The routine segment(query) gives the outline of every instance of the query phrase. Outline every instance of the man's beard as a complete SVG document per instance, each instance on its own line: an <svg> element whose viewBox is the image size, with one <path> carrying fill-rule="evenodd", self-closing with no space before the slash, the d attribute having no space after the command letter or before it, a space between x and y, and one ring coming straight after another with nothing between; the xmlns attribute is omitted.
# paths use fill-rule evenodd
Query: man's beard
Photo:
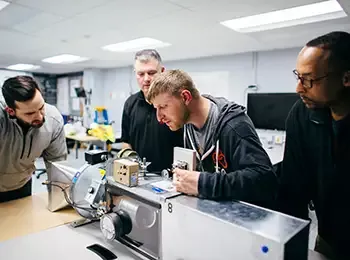
<svg viewBox="0 0 350 260"><path fill-rule="evenodd" d="M185 107L183 115L183 122L185 125L188 121L190 116L190 112L188 108L186 107Z"/></svg>
<svg viewBox="0 0 350 260"><path fill-rule="evenodd" d="M39 124L33 124L33 122L31 123L26 122L17 117L16 117L18 124L22 126L23 127L28 128L32 127L33 128L40 128L45 122L45 117L43 117L43 119L41 123Z"/></svg>
<svg viewBox="0 0 350 260"><path fill-rule="evenodd" d="M190 111L186 105L183 105L182 117L180 121L178 123L177 128L179 129L183 127L184 125L188 123L190 116Z"/></svg>

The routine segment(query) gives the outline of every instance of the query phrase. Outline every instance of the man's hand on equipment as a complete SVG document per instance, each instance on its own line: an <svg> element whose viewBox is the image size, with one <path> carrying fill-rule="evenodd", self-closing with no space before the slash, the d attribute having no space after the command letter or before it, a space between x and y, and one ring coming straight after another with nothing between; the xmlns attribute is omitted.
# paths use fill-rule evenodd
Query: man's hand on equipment
<svg viewBox="0 0 350 260"><path fill-rule="evenodd" d="M190 171L177 168L175 168L174 171L173 179L173 183L176 189L176 191L191 195L197 196L198 194L198 185L199 177L200 173L195 171Z"/></svg>
<svg viewBox="0 0 350 260"><path fill-rule="evenodd" d="M132 149L131 145L127 143L123 142L122 145L122 149L127 148L128 148Z"/></svg>

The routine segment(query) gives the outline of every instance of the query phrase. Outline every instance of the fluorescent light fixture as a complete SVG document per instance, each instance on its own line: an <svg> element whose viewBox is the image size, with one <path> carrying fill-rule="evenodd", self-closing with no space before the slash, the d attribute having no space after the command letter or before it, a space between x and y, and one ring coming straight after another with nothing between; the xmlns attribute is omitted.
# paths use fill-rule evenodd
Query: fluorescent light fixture
<svg viewBox="0 0 350 260"><path fill-rule="evenodd" d="M35 70L40 68L41 67L37 65L27 64L17 64L9 66L8 65L7 69L14 70L24 71Z"/></svg>
<svg viewBox="0 0 350 260"><path fill-rule="evenodd" d="M59 55L43 59L42 61L47 63L58 64L68 64L80 62L88 60L90 58L82 57L78 56L69 54L62 54L60 55Z"/></svg>
<svg viewBox="0 0 350 260"><path fill-rule="evenodd" d="M107 45L101 48L104 50L115 52L132 52L147 48L160 48L169 46L172 44L166 43L152 38L146 37L142 37L144 38L140 38L124 42L122 42L114 44Z"/></svg>
<svg viewBox="0 0 350 260"><path fill-rule="evenodd" d="M7 2L0 0L0 10L4 9L8 4L9 6L9 2Z"/></svg>
<svg viewBox="0 0 350 260"><path fill-rule="evenodd" d="M311 23L329 20L346 17L347 15L336 0L332 0L306 5L282 10L265 13L221 22L219 23L233 30L243 33L262 31L293 26L298 25Z"/></svg>

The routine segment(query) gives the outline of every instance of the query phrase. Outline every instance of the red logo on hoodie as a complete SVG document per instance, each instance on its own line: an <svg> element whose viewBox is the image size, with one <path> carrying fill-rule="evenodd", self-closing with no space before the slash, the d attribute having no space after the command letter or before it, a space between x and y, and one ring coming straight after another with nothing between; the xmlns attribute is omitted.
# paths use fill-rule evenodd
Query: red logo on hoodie
<svg viewBox="0 0 350 260"><path fill-rule="evenodd" d="M222 168L227 169L228 166L225 156L221 150L219 150L218 161L218 163ZM214 163L215 166L216 164L216 155L217 155L215 151L212 155L212 159Z"/></svg>

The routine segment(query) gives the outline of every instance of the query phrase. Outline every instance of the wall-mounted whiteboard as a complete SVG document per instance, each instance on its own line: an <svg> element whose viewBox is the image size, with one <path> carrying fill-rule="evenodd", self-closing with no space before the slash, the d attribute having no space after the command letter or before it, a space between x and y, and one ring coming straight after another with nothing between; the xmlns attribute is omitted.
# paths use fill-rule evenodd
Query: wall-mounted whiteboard
<svg viewBox="0 0 350 260"><path fill-rule="evenodd" d="M3 84L5 80L11 77L20 76L18 75L23 75L32 76L32 74L30 73L22 72L7 70L0 70L0 101L3 101L2 88Z"/></svg>
<svg viewBox="0 0 350 260"><path fill-rule="evenodd" d="M229 71L212 71L208 72L193 72L189 73L189 74L193 80L197 89L199 90L201 94L209 94L213 96L220 97L224 97L228 98L230 96L229 83L229 78L230 76Z"/></svg>

